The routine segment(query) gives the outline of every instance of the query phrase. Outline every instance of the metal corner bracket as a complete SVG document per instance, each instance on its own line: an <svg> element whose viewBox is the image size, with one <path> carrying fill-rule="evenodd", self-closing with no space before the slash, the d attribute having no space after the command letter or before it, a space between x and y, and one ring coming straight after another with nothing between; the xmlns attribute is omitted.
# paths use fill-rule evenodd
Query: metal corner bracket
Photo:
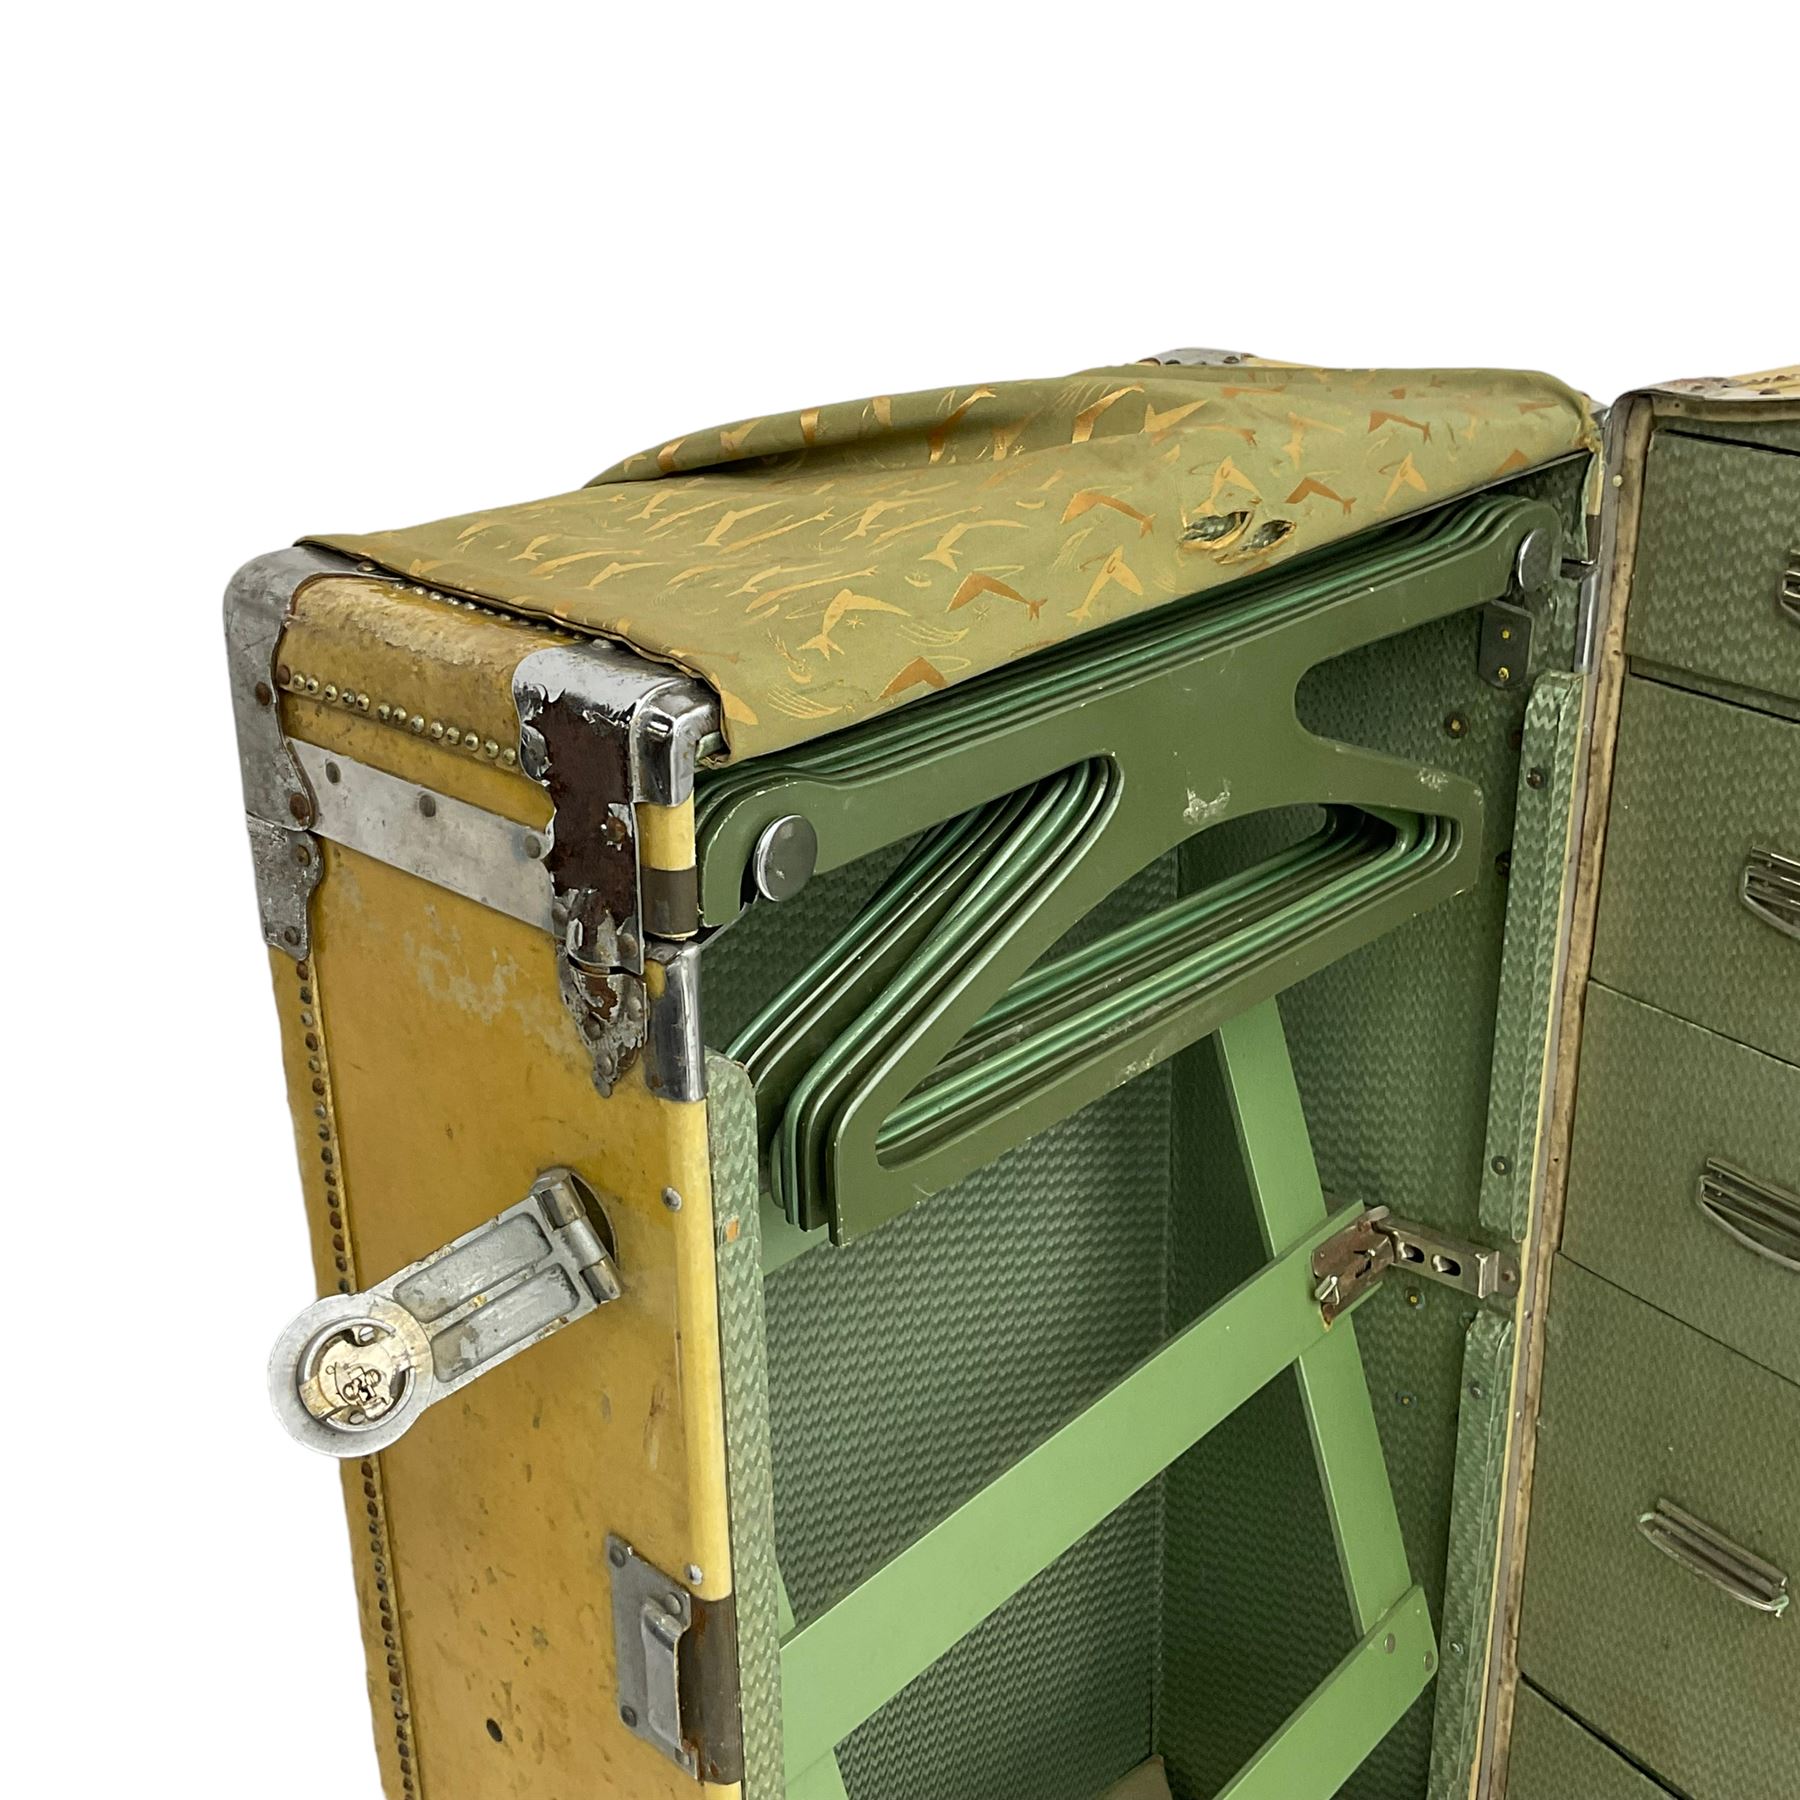
<svg viewBox="0 0 1800 1800"><path fill-rule="evenodd" d="M316 813L315 799L281 728L275 662L279 640L300 588L316 577L358 573L357 566L347 558L312 548L293 547L257 557L241 567L226 587L223 610L229 681L237 732L245 807L264 941L298 960L310 954L308 903L323 870L317 845L310 832Z"/></svg>
<svg viewBox="0 0 1800 1800"><path fill-rule="evenodd" d="M678 806L691 798L699 759L719 737L718 702L699 682L608 644L547 646L526 656L514 671L513 694L520 722L520 767L551 794L552 816L544 862L551 881L551 914L562 997L587 1050L596 1087L605 1096L643 1049L648 1028L647 949L636 806ZM697 1034L697 1022L675 1027L676 1039Z"/></svg>

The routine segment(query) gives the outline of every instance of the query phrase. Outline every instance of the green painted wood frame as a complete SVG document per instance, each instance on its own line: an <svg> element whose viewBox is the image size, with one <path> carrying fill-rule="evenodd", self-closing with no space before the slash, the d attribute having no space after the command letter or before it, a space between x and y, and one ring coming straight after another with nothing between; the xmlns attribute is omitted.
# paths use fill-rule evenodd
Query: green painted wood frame
<svg viewBox="0 0 1800 1800"><path fill-rule="evenodd" d="M1011 1596L1268 1382L1296 1370L1349 1606L1361 1641L1228 1785L1221 1800L1327 1800L1401 1716L1437 1670L1437 1648L1424 1596L1412 1582L1350 1314L1326 1327L1313 1295L1312 1252L1357 1215L1327 1213L1277 1005L1268 999L1219 1028L1215 1038L1268 1263L1127 1375L1108 1392L822 1613L783 1637L781 1653L784 1752L789 1800L837 1800L844 1792L833 1752L840 1742Z"/></svg>

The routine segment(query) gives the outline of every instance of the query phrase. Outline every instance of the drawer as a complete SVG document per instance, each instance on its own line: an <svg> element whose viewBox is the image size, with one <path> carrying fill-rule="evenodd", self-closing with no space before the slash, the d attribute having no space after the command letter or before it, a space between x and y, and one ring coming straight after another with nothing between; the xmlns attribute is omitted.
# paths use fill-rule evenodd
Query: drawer
<svg viewBox="0 0 1800 1800"><path fill-rule="evenodd" d="M1573 1260L1776 1371L1800 1383L1800 1069L1596 985L1588 988L1562 1250Z"/></svg>
<svg viewBox="0 0 1800 1800"><path fill-rule="evenodd" d="M1784 599L1787 583L1800 584L1800 456L1664 432L1652 439L1636 567L1625 634L1629 656L1743 688L1762 690L1800 701L1800 597Z"/></svg>
<svg viewBox="0 0 1800 1800"><path fill-rule="evenodd" d="M1800 890L1782 881L1783 858L1800 878L1800 725L1638 677L1626 682L1592 973L1603 984L1795 1063L1800 1061Z"/></svg>
<svg viewBox="0 0 1800 1800"><path fill-rule="evenodd" d="M1517 1695L1504 1800L1666 1800L1666 1792L1534 1690L1521 1683Z"/></svg>
<svg viewBox="0 0 1800 1800"><path fill-rule="evenodd" d="M1692 1800L1792 1800L1800 1748L1800 1611L1759 1611L1721 1584L1774 1594L1780 1575L1800 1565L1800 1390L1559 1256L1552 1291L1537 1469L1530 1521L1520 1643L1520 1668L1533 1684ZM1720 1539L1694 1538L1675 1555L1684 1515ZM1714 1574L1695 1572L1709 1558Z"/></svg>

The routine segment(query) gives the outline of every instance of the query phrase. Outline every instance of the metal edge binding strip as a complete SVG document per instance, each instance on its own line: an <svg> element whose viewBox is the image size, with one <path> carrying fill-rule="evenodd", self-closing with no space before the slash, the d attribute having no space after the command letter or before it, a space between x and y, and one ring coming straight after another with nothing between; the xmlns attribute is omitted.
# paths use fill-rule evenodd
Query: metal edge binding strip
<svg viewBox="0 0 1800 1800"><path fill-rule="evenodd" d="M1762 1180L1724 1161L1708 1158L1696 1189L1696 1203L1706 1219L1751 1253L1791 1272L1800 1273L1800 1195Z"/></svg>
<svg viewBox="0 0 1800 1800"><path fill-rule="evenodd" d="M552 886L543 862L548 834L341 754L295 738L290 747L317 800L313 829L318 835L547 932L552 926Z"/></svg>

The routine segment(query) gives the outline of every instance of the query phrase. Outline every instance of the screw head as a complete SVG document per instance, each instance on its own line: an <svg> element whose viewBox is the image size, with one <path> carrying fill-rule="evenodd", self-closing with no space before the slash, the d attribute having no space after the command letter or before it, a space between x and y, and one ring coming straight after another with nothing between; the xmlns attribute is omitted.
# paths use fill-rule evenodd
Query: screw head
<svg viewBox="0 0 1800 1800"><path fill-rule="evenodd" d="M1511 1169L1510 1159L1503 1155L1496 1155L1491 1161L1491 1169L1497 1175L1507 1175Z"/></svg>
<svg viewBox="0 0 1800 1800"><path fill-rule="evenodd" d="M627 1554L623 1546L614 1544L609 1551L609 1560L614 1568L621 1568L625 1566L627 1559Z"/></svg>
<svg viewBox="0 0 1800 1800"><path fill-rule="evenodd" d="M1541 789L1546 785L1547 773L1543 768L1535 766L1528 771L1526 778L1527 786L1532 789Z"/></svg>
<svg viewBox="0 0 1800 1800"><path fill-rule="evenodd" d="M298 823L305 825L311 822L312 808L308 797L302 793L296 792L289 795L288 806L291 815Z"/></svg>
<svg viewBox="0 0 1800 1800"><path fill-rule="evenodd" d="M422 792L418 797L417 806L421 815L427 818L435 817L438 809L436 798L428 792Z"/></svg>
<svg viewBox="0 0 1800 1800"><path fill-rule="evenodd" d="M665 1187L662 1191L662 1202L666 1209L672 1212L677 1212L681 1210L683 1203L682 1195L673 1187Z"/></svg>
<svg viewBox="0 0 1800 1800"><path fill-rule="evenodd" d="M1446 735L1457 740L1467 734L1468 724L1465 716L1457 712L1452 712L1446 716L1443 722L1443 729Z"/></svg>
<svg viewBox="0 0 1800 1800"><path fill-rule="evenodd" d="M635 1709L628 1705L621 1705L620 1710L620 1717L623 1723L629 1728L635 1729L637 1722L637 1715Z"/></svg>

